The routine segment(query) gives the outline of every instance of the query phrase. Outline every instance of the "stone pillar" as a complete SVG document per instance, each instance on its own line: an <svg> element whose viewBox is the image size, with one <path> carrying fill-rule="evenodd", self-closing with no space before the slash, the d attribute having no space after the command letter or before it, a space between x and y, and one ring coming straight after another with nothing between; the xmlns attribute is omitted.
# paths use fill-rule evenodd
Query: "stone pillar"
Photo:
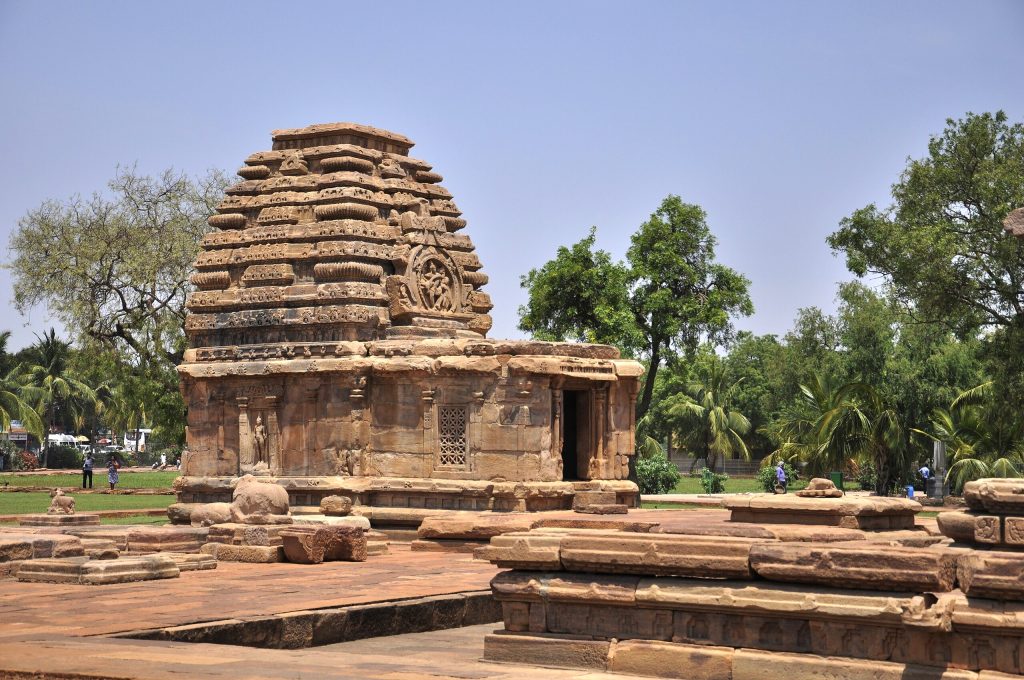
<svg viewBox="0 0 1024 680"><path fill-rule="evenodd" d="M268 464L271 474L276 475L281 475L280 444L280 435L277 410L277 396L271 395L266 397L267 407L267 440Z"/></svg>
<svg viewBox="0 0 1024 680"><path fill-rule="evenodd" d="M218 461L225 460L225 437L224 424L226 416L225 408L224 404L225 400L223 394L217 395L217 407L216 411L218 424L217 435L217 455ZM220 474L220 468L217 473ZM235 466L237 469L237 461ZM218 468L222 467L218 464Z"/></svg>
<svg viewBox="0 0 1024 680"><path fill-rule="evenodd" d="M238 464L239 474L244 474L252 471L255 461L252 436L250 429L248 414L248 397L236 397L238 409L238 423L239 449Z"/></svg>
<svg viewBox="0 0 1024 680"><path fill-rule="evenodd" d="M438 459L437 452L437 436L434 430L434 403L435 390L429 388L421 391L421 397L423 412L422 418L423 422L423 435L421 443L421 453L424 454L423 460L427 460L427 456L431 457L430 462L421 473L423 477L430 477L432 470L436 467Z"/></svg>
<svg viewBox="0 0 1024 680"><path fill-rule="evenodd" d="M607 386L600 386L593 391L595 411L594 428L594 440L593 455L597 461L596 468L596 478L606 478L605 463L605 435L607 419ZM593 479L594 475L587 475Z"/></svg>
<svg viewBox="0 0 1024 680"><path fill-rule="evenodd" d="M317 459L316 442L318 414L318 400L319 386L306 387L305 400L303 411L305 419L303 455L303 475L311 475L310 463L311 459Z"/></svg>

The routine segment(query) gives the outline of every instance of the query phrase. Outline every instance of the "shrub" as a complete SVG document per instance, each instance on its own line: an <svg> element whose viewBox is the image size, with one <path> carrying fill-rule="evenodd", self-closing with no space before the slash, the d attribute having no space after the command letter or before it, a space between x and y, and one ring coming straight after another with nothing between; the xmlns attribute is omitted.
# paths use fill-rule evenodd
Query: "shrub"
<svg viewBox="0 0 1024 680"><path fill-rule="evenodd" d="M698 478L705 493L710 494L725 493L725 487L724 483L729 479L729 475L722 473L715 473L706 468L700 472L691 472L689 476L693 478Z"/></svg>
<svg viewBox="0 0 1024 680"><path fill-rule="evenodd" d="M870 463L865 462L861 464L856 472L856 479L861 489L868 490L874 489L876 484L877 476L874 466Z"/></svg>
<svg viewBox="0 0 1024 680"><path fill-rule="evenodd" d="M664 453L657 453L636 460L636 468L639 488L642 494L663 494L672 491L682 476L675 464L669 461Z"/></svg>
<svg viewBox="0 0 1024 680"><path fill-rule="evenodd" d="M27 451L19 451L12 460L12 466L14 470L31 471L38 469L39 464L37 455Z"/></svg>
<svg viewBox="0 0 1024 680"><path fill-rule="evenodd" d="M76 447L59 445L50 447L46 456L46 464L49 469L66 469L81 468L83 455Z"/></svg>
<svg viewBox="0 0 1024 680"><path fill-rule="evenodd" d="M764 492L769 493L774 493L777 479L775 466L769 465L761 467L758 473L758 480ZM783 466L789 485L792 485L799 477L798 471L787 462L783 462Z"/></svg>

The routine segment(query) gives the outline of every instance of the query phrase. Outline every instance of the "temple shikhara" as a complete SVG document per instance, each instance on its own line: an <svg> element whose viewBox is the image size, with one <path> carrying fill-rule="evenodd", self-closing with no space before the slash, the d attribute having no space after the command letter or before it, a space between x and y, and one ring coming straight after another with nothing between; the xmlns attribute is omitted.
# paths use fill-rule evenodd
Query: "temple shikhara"
<svg viewBox="0 0 1024 680"><path fill-rule="evenodd" d="M491 299L483 289L488 281L453 197L431 165L408 155L413 143L399 134L355 124L337 123L274 131L271 150L251 154L209 224L215 229L203 238L185 323L189 346L179 370L188 412L188 451L178 489L181 501L214 501L230 499L232 480L243 474L270 477L287 489L293 505L317 505L324 496L343 494L364 505L485 510L569 509L577 491L614 491L616 502L632 506L638 501L637 485L627 479L634 448L634 406L641 366L609 346L489 339Z"/></svg>

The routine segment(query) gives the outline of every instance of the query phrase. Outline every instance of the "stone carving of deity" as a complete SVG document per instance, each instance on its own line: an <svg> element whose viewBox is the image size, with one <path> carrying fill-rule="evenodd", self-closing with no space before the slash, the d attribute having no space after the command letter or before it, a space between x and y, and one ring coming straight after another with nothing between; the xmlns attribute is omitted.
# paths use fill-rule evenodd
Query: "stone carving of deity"
<svg viewBox="0 0 1024 680"><path fill-rule="evenodd" d="M436 311L451 311L453 307L453 282L450 274L445 267L434 260L428 260L420 272L419 283L422 301L427 308Z"/></svg>
<svg viewBox="0 0 1024 680"><path fill-rule="evenodd" d="M269 463L269 457L267 447L267 429L263 422L262 416L258 415L256 421L253 438L255 450L255 459L257 463L260 462Z"/></svg>

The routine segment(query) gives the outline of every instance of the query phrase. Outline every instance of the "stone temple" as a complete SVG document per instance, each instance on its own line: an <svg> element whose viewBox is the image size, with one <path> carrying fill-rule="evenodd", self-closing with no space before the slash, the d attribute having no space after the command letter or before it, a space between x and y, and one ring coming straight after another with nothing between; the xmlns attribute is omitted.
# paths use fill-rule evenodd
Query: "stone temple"
<svg viewBox="0 0 1024 680"><path fill-rule="evenodd" d="M215 230L203 238L191 281L198 290L189 297L186 330L189 347L179 371L188 411L188 450L177 486L181 502L229 500L232 481L246 472L272 478L287 489L293 505L316 505L327 495L346 495L359 504L388 507L512 510L566 509L578 491L615 491L617 502L636 506L639 490L627 477L634 448L635 398L642 367L606 345L489 340L491 302L483 288L488 281L458 208L431 165L408 155L413 143L401 135L361 125L337 123L274 131L272 149L250 155L209 223Z"/></svg>

